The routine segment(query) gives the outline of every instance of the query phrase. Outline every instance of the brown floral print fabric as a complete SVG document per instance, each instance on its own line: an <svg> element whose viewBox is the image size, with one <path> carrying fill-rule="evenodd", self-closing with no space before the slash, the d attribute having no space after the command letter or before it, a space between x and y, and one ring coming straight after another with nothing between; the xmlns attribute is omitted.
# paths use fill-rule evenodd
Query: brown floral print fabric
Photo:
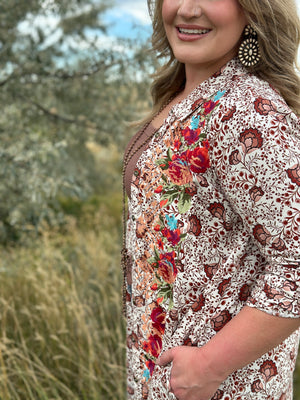
<svg viewBox="0 0 300 400"><path fill-rule="evenodd" d="M154 364L160 352L177 345L202 346L216 334L246 305L273 315L289 318L299 318L300 270L299 238L300 234L300 122L273 88L249 73L234 58L219 72L200 85L184 100L173 107L163 126L157 131L137 162L131 182L126 244L130 257L127 279L127 312L128 400L175 400L174 396L168 389L170 366L161 368ZM276 348L228 377L214 395L213 400L251 400L255 399L292 400L293 373L298 349L299 332L297 331Z"/></svg>

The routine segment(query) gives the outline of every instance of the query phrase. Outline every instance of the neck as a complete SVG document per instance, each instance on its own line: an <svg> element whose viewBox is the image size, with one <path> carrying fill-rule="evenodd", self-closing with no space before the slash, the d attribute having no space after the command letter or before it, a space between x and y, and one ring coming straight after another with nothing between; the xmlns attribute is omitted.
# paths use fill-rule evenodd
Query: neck
<svg viewBox="0 0 300 400"><path fill-rule="evenodd" d="M220 62L215 62L199 65L189 64L185 64L186 83L184 90L184 94L187 95L195 88L210 77L215 73L229 61L233 58L231 57L225 60L224 57Z"/></svg>

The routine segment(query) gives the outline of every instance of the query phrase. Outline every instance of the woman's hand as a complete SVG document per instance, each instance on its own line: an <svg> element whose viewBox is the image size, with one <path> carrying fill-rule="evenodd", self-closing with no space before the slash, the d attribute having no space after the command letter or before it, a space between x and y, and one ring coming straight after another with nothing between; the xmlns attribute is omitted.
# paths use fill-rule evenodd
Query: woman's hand
<svg viewBox="0 0 300 400"><path fill-rule="evenodd" d="M178 346L164 352L157 361L157 365L164 366L172 361L172 365L170 381L170 388L178 400L207 400L211 399L226 376L222 377L217 374L216 369L211 363L205 350L205 346L201 348L186 346Z"/></svg>

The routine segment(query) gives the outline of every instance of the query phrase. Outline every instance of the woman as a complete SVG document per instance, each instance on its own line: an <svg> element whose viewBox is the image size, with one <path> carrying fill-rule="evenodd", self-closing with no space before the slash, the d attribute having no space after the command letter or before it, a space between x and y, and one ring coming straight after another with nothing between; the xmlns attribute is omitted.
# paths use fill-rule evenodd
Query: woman
<svg viewBox="0 0 300 400"><path fill-rule="evenodd" d="M297 355L299 336L300 253L299 246L300 220L300 190L299 79L294 67L299 40L299 24L295 3L290 0L148 0L153 23L153 46L167 61L155 77L152 89L154 108L143 129L133 138L126 151L123 172L129 207L124 255L125 288L128 329L127 349L128 361L128 399L230 400L263 399L292 400L292 376Z"/></svg>

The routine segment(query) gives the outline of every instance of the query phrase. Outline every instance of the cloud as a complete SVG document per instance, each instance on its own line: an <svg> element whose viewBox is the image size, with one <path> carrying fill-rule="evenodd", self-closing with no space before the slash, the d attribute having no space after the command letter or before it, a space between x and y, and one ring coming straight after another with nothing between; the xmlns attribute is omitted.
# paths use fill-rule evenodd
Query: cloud
<svg viewBox="0 0 300 400"><path fill-rule="evenodd" d="M140 23L144 25L148 25L151 23L150 18L148 14L147 1L145 0L126 0L128 1L121 0L117 0L116 5L114 9L114 13L120 18L121 16L125 14L130 16L134 19L135 19Z"/></svg>

